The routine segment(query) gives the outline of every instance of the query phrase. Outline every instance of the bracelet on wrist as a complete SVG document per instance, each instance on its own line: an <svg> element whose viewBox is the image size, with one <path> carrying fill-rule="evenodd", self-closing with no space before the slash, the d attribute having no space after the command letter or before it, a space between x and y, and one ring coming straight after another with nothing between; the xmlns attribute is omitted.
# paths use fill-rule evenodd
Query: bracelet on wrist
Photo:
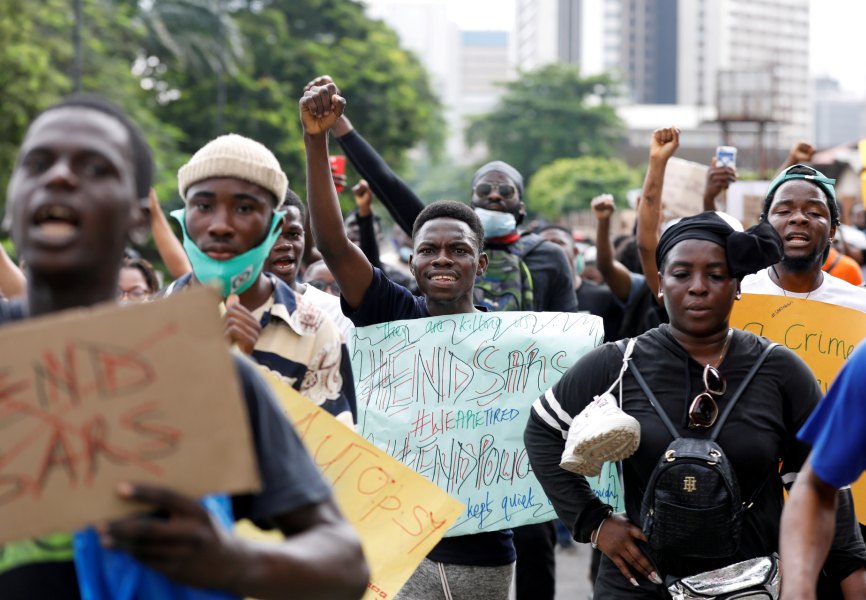
<svg viewBox="0 0 866 600"><path fill-rule="evenodd" d="M607 514L595 530L591 532L590 539L590 544L593 549L598 549L598 540L600 533L601 529L604 524L611 516L613 512L612 510L609 510Z"/></svg>

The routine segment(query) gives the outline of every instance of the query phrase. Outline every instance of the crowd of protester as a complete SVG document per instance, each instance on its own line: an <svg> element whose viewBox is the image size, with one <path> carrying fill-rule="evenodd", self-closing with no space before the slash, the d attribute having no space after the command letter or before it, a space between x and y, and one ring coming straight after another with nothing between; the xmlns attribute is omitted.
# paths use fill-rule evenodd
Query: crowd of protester
<svg viewBox="0 0 866 600"><path fill-rule="evenodd" d="M180 584L258 598L361 598L369 574L359 541L257 370L267 371L353 429L359 415L348 348L353 328L397 320L497 310L587 312L602 318L605 344L585 355L534 405L524 435L532 467L559 520L443 539L433 548L396 597L402 600L481 599L553 600L557 527L564 542L591 543L595 555L590 576L597 598L669 598L672 581L781 552L782 598L866 598L866 550L848 487L866 467L862 427L862 350L857 350L825 402L812 371L794 352L728 324L733 305L745 294L769 294L816 301L866 312L861 251L840 239L843 216L832 181L809 164L815 148L798 143L768 186L758 224L746 231L732 216L716 211L716 198L737 179L735 168L710 162L701 213L664 223L661 198L668 161L679 148L680 131L671 126L654 131L633 234L615 236L616 199L606 193L591 201L596 227L591 239L563 223L523 223L532 210L521 173L500 160L480 166L465 197L424 203L348 120L351 102L330 77L321 76L298 93L307 164L305 202L268 148L242 135L222 134L194 153L176 175L184 209L174 212L178 237L152 189L153 164L149 148L134 123L117 107L95 96L73 96L39 114L28 130L6 195L17 261L0 253L0 321L15 321L105 301L151 302L206 282L221 292L226 341L232 346L252 427L264 491L232 500L233 514L283 531L283 543L266 545L225 534L196 502L175 491L145 486L126 487L120 496L162 509L170 518L157 522L145 517L110 524L102 540ZM738 513L736 540L729 549L707 516L702 543L665 545L646 523L645 494L672 439L709 436L728 460L745 508ZM639 427L641 442L621 463L626 512L618 513L590 490L586 477L559 467L569 431L584 421L612 439L634 434L627 426L609 432L616 414L627 413ZM0 563L2 598L85 598L72 558L41 558L38 552L18 563ZM331 136L362 178L350 187L328 159ZM620 405L592 417L594 399L620 374ZM164 270L158 271L135 251L151 231ZM350 190L356 209L342 214L338 189ZM387 233L377 200L395 226ZM797 481L786 509L782 493Z"/></svg>

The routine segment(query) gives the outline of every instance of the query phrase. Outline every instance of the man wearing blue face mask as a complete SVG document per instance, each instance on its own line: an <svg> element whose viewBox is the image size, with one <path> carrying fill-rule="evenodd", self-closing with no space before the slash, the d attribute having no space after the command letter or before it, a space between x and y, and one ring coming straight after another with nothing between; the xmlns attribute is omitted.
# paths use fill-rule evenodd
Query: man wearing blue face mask
<svg viewBox="0 0 866 600"><path fill-rule="evenodd" d="M215 286L225 300L225 330L227 338L266 370L286 381L303 395L348 425L353 424L349 398L353 396L351 367L338 328L319 308L310 303L299 303L290 287L273 275L262 272L265 261L281 232L284 213L281 209L289 183L275 156L259 142L230 133L214 139L198 151L178 172L179 191L186 207L171 214L181 224L184 248L194 271L170 285L166 292L170 294L196 282Z"/></svg>

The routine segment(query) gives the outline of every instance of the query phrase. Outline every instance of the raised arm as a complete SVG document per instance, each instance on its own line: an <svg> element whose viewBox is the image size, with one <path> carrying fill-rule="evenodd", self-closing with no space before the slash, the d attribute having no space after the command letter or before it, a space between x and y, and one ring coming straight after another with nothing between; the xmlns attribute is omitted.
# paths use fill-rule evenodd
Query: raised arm
<svg viewBox="0 0 866 600"><path fill-rule="evenodd" d="M621 262L614 260L614 250L610 235L611 218L615 210L614 197L609 194L603 194L592 199L591 206L593 213L597 220L596 239L596 245L597 251L596 264L606 283L615 297L624 302L628 299L631 289L631 277L627 268Z"/></svg>
<svg viewBox="0 0 866 600"><path fill-rule="evenodd" d="M192 270L191 266L183 246L174 234L163 211L155 191L151 189L148 198L151 220L151 228L155 244L162 259L172 278L176 279Z"/></svg>
<svg viewBox="0 0 866 600"><path fill-rule="evenodd" d="M816 150L814 146L806 142L798 142L793 145L784 163L777 169L777 173L791 166L798 164L807 163L811 161Z"/></svg>
<svg viewBox="0 0 866 600"><path fill-rule="evenodd" d="M400 227L410 236L416 218L425 205L414 192L389 166L371 145L358 133L345 115L341 116L331 128L346 155L356 170L368 183L374 194L386 208ZM308 84L308 88L314 85L318 86L335 83L328 75L322 75ZM339 87L336 93L340 94Z"/></svg>
<svg viewBox="0 0 866 600"><path fill-rule="evenodd" d="M12 298L25 296L27 283L24 275L20 268L14 263L7 253L4 247L0 244L0 293L7 298Z"/></svg>
<svg viewBox="0 0 866 600"><path fill-rule="evenodd" d="M343 112L345 100L336 93L336 86L332 83L325 86L314 87L305 92L299 103L300 115L304 132L307 166L307 198L313 236L317 247L341 289L342 296L351 308L359 307L372 281L373 267L358 247L351 243L345 232L342 215L332 177L328 156L328 131Z"/></svg>
<svg viewBox="0 0 866 600"><path fill-rule="evenodd" d="M359 183L352 187L352 191L357 210L357 220L359 240L359 246L364 254L373 266L381 268L381 263L377 238L375 228L375 219L372 206L373 195L366 181L362 179Z"/></svg>
<svg viewBox="0 0 866 600"><path fill-rule="evenodd" d="M657 130L652 134L648 168L638 207L637 245L642 267L649 287L656 298L659 290L658 269L655 258L655 252L658 245L662 210L662 195L664 175L667 163L679 146L679 129L674 126Z"/></svg>
<svg viewBox="0 0 866 600"><path fill-rule="evenodd" d="M717 166L715 157L712 157L711 166L708 171L704 190L703 201L703 211L713 211L717 210L715 200L722 191L727 190L728 186L736 181L737 177L736 169L729 166Z"/></svg>

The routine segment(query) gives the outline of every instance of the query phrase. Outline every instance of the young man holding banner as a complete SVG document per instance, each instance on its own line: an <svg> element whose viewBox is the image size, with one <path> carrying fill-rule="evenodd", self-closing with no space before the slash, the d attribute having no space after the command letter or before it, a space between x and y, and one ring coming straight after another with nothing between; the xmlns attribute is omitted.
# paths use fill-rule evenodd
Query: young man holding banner
<svg viewBox="0 0 866 600"><path fill-rule="evenodd" d="M198 588L215 588L235 595L262 598L359 598L367 583L367 571L357 538L341 516L326 485L266 385L248 361L236 359L263 484L262 492L231 498L235 518L247 517L279 527L287 539L280 543L264 544L242 540L223 530L197 501L171 489L152 485L122 484L116 492L122 499L161 511L167 517L137 516L99 526L102 544L125 552L175 582ZM141 202L151 184L152 164L149 148L139 130L119 108L96 97L73 97L47 109L29 126L7 191L14 240L27 265L27 301L18 311L5 310L2 321L115 301L119 270L128 236L145 225ZM0 595L6 600L37 598L73 600L81 597L70 535L58 534L46 539L7 545L0 553ZM195 385L195 381L177 381L174 385Z"/></svg>
<svg viewBox="0 0 866 600"><path fill-rule="evenodd" d="M337 94L336 86L332 83L308 90L299 103L306 147L308 197L312 229L318 247L341 289L343 309L358 327L395 320L478 312L472 301L475 277L484 274L488 258L482 251L484 231L477 216L468 206L455 202L436 202L425 208L415 221L413 229L413 255L410 260L410 268L422 295L416 298L406 289L388 280L346 236L328 161L328 132L343 112L345 100ZM438 544L418 568L397 597L415 600L449 598L472 598L476 600L504 600L508 598L515 558L511 530L504 530L447 538Z"/></svg>

